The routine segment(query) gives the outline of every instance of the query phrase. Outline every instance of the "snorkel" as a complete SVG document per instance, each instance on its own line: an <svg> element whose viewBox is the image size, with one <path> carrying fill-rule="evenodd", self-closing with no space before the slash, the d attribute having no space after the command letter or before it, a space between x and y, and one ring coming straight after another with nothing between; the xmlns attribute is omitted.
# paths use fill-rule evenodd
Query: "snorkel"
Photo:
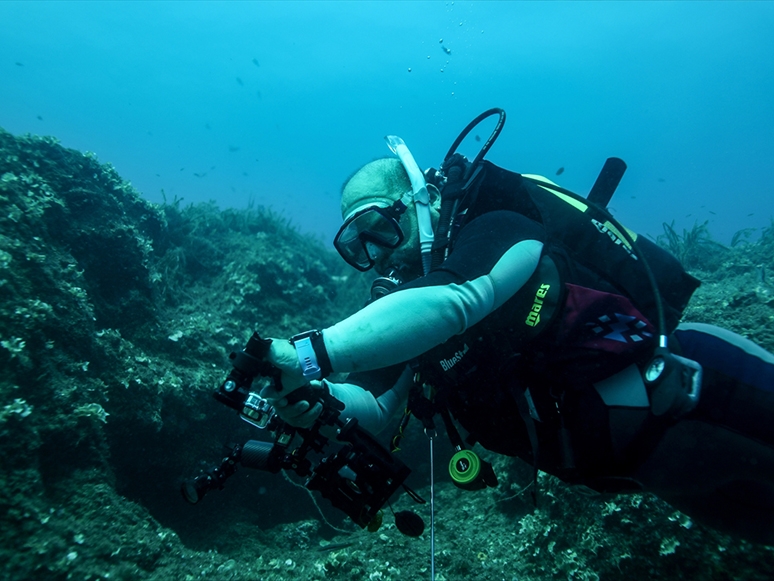
<svg viewBox="0 0 774 581"><path fill-rule="evenodd" d="M388 135L385 139L391 151L397 155L402 163L410 179L413 194L412 198L416 209L423 271L425 275L429 272L431 264L431 252L434 240L434 234L432 226L430 207L430 198L423 172L422 172L402 139L393 135Z"/></svg>

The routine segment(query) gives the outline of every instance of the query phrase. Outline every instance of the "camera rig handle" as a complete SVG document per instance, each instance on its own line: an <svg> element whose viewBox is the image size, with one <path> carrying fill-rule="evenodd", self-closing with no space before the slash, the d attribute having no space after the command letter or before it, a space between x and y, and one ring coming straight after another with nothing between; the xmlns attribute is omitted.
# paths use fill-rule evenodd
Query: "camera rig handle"
<svg viewBox="0 0 774 581"><path fill-rule="evenodd" d="M270 404L250 388L257 377L265 378L274 385L277 391L281 391L281 371L265 359L268 353L272 340L262 338L254 332L244 349L238 352L232 352L229 356L232 363L232 368L225 380L213 394L215 399L237 411L242 419L261 429L266 428L274 415L274 411ZM292 392L288 397L289 403L306 400L313 404L321 400L328 412L343 410L344 406L324 389L309 385Z"/></svg>

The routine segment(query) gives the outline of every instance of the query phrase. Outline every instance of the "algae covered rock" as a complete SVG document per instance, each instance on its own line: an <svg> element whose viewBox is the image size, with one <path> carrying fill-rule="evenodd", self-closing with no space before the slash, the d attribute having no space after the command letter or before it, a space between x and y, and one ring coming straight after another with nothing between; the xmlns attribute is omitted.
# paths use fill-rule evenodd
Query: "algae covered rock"
<svg viewBox="0 0 774 581"><path fill-rule="evenodd" d="M159 206L148 203L108 165L99 163L94 155L62 148L53 138L17 137L0 130L0 460L0 560L5 578L143 578L154 575L163 556L172 562L173 550L163 542L152 556L127 549L152 526L151 538L177 538L154 519L178 523L192 513L179 496L179 478L201 467L199 460L216 460L228 438L248 438L243 423L209 397L228 370L228 351L240 348L255 329L282 337L306 326L330 324L343 316L346 307L335 299L341 286L338 262L318 241L295 232L285 220L262 209L222 212L212 205L181 207L179 203ZM91 502L95 510L71 514L75 505ZM201 560L216 569L224 561L208 557ZM219 509L238 513L237 501ZM98 539L101 549L88 551Z"/></svg>
<svg viewBox="0 0 774 581"><path fill-rule="evenodd" d="M70 322L75 335L97 328L129 329L153 319L152 288L149 275L153 250L164 225L164 216L121 179L112 167L99 164L94 156L62 148L53 139L15 138L3 131L0 137L0 226L7 299L36 296L27 307L42 318L46 309L41 303L49 304L57 317L67 311L74 317Z"/></svg>

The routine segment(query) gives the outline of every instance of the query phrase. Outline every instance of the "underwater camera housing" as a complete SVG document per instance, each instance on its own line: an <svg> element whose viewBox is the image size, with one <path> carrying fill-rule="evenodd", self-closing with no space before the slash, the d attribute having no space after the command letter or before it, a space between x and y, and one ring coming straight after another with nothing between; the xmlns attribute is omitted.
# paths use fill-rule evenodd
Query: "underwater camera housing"
<svg viewBox="0 0 774 581"><path fill-rule="evenodd" d="M254 333L243 350L230 355L233 367L226 379L213 394L215 399L237 411L242 419L254 426L272 433L273 442L250 440L243 445L235 446L220 464L182 483L181 492L185 500L192 504L199 502L210 490L223 489L226 480L235 473L238 465L275 473L281 470L290 470L307 479L304 487L317 491L361 527L378 528L382 508L396 490L403 485L410 472L408 467L384 448L370 433L359 427L356 418L343 421L338 417L344 406L324 388L308 386L295 391L289 397L291 402L303 400L322 403L323 411L311 428L294 428L279 418L270 404L251 388L256 377L262 377L279 384L280 370L264 360L271 342ZM343 444L336 452L324 457L315 466L308 456L312 453L322 454L328 444ZM336 440L332 440L319 432L324 425L337 428Z"/></svg>

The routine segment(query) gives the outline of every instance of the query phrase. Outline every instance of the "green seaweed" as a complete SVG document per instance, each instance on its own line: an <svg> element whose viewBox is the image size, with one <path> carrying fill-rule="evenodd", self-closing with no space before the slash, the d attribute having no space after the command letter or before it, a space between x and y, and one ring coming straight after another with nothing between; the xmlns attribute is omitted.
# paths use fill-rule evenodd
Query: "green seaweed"
<svg viewBox="0 0 774 581"><path fill-rule="evenodd" d="M740 244L748 244L751 236L758 228L745 228L735 232L732 237L730 245L733 248Z"/></svg>
<svg viewBox="0 0 774 581"><path fill-rule="evenodd" d="M725 247L711 237L708 227L708 220L700 224L696 221L690 230L683 229L682 234L678 234L674 227L674 220L670 224L663 223L664 234L657 237L656 242L675 256L686 269L703 269L712 270L717 268L725 253Z"/></svg>

